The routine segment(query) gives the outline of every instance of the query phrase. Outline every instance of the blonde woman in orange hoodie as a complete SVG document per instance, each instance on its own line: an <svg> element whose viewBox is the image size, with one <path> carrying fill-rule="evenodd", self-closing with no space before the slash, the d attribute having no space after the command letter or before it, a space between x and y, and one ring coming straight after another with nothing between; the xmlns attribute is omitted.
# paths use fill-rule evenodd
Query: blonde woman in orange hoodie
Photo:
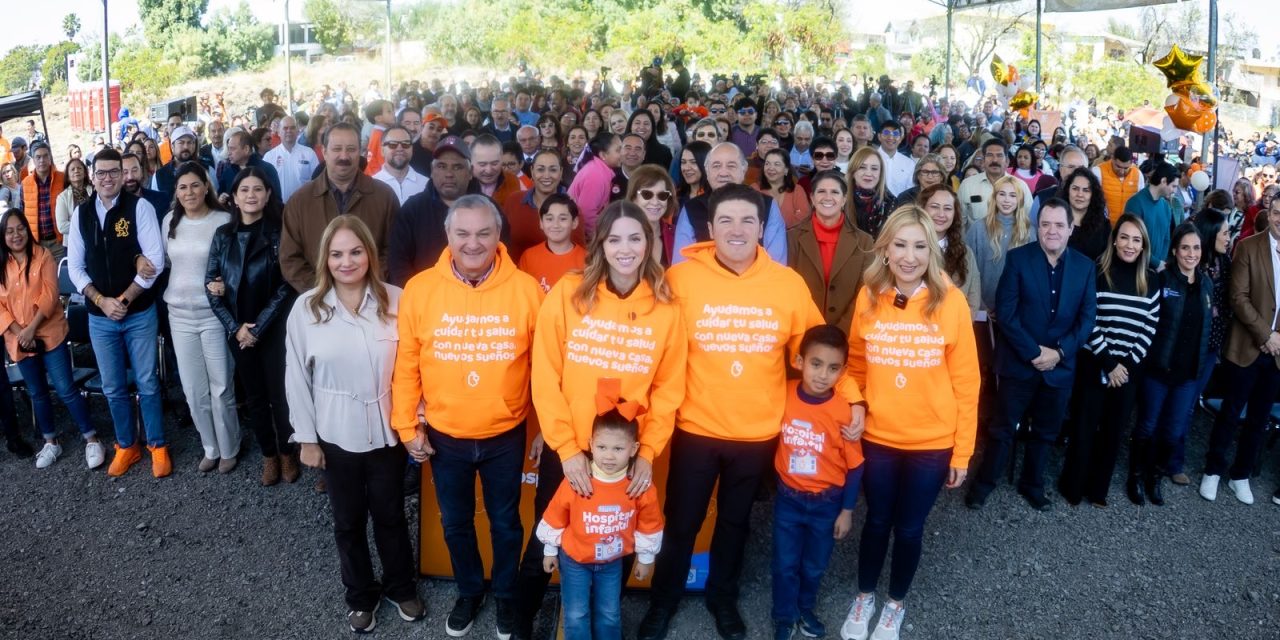
<svg viewBox="0 0 1280 640"><path fill-rule="evenodd" d="M642 208L628 201L616 201L604 207L590 242L584 272L567 274L552 288L540 310L532 351L533 397L547 451L539 455L539 478L533 518L538 521L564 478L581 497L591 495L590 441L597 412L596 392L600 378L620 379L621 396L638 402L646 411L638 418L640 447L626 492L634 499L651 487L652 461L664 451L674 428L675 412L685 398L687 340L682 318L660 262L653 254L655 228ZM521 625L528 631L541 604L550 577L542 568L543 548L534 535L530 535L520 572Z"/></svg>
<svg viewBox="0 0 1280 640"><path fill-rule="evenodd" d="M842 639L866 639L875 606L875 591L893 532L894 552L887 600L875 629L875 639L896 639L905 614L904 601L920 560L924 524L942 486L955 489L964 481L975 440L980 379L975 341L967 300L947 277L932 220L924 210L912 205L898 209L887 219L875 246L875 259L863 278L865 286L857 299L850 338L849 371L864 393L869 407L861 440L865 457L863 487L868 507L858 561L858 592L841 631Z"/></svg>

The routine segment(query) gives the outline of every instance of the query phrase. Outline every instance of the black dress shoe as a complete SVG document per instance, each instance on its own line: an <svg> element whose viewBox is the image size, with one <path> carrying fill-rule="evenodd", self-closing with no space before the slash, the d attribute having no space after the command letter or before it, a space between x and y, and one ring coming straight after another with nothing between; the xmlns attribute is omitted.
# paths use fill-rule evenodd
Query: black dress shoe
<svg viewBox="0 0 1280 640"><path fill-rule="evenodd" d="M972 489L966 493L964 501L966 507L975 510L979 510L984 507L988 496L986 493L982 493L975 489Z"/></svg>
<svg viewBox="0 0 1280 640"><path fill-rule="evenodd" d="M651 605L638 626L637 640L665 640L671 620L675 612L674 608L660 605Z"/></svg>
<svg viewBox="0 0 1280 640"><path fill-rule="evenodd" d="M6 444L6 449L12 454L20 458L30 458L34 456L35 452L32 446L18 435L10 435Z"/></svg>
<svg viewBox="0 0 1280 640"><path fill-rule="evenodd" d="M746 640L746 626L738 611L736 605L731 603L714 603L708 602L707 607L714 619L717 632L724 640Z"/></svg>
<svg viewBox="0 0 1280 640"><path fill-rule="evenodd" d="M1126 484L1126 494L1129 500L1134 504L1140 506L1144 505L1146 501L1141 476L1137 474L1130 474L1127 479Z"/></svg>
<svg viewBox="0 0 1280 640"><path fill-rule="evenodd" d="M1038 511L1045 512L1052 510L1053 505L1051 501L1042 495L1038 495L1023 491L1019 491L1020 495L1025 499L1032 508Z"/></svg>
<svg viewBox="0 0 1280 640"><path fill-rule="evenodd" d="M1149 502L1155 506L1163 506L1165 503L1162 484L1163 480L1163 474L1148 474L1144 480L1144 488Z"/></svg>

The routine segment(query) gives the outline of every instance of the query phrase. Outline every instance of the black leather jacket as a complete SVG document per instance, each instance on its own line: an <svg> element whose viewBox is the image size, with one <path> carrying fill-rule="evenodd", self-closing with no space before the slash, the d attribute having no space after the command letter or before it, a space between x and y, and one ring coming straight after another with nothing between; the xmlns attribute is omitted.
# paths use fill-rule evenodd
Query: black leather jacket
<svg viewBox="0 0 1280 640"><path fill-rule="evenodd" d="M1196 277L1199 284L1198 299L1188 299L1189 282L1174 264L1161 272L1155 282L1162 290L1160 316L1155 338L1146 361L1149 370L1159 375L1167 375L1172 368L1175 358L1186 357L1189 350L1197 355L1198 376L1212 360L1208 357L1210 332L1213 317L1212 310L1213 283L1203 269L1197 269ZM1198 331L1199 339L1197 344L1178 344L1186 304L1198 304L1201 308L1201 326Z"/></svg>
<svg viewBox="0 0 1280 640"><path fill-rule="evenodd" d="M282 228L281 221L263 218L260 232L251 243L238 232L243 228L238 219L219 228L212 241L206 276L206 284L218 278L222 278L225 288L223 296L215 296L207 293L213 312L223 325L231 340L243 322L256 324L250 331L257 338L276 325L283 327L283 317L290 309L295 296L294 289L284 280L279 263L279 250ZM260 310L254 317L247 317L239 308L241 289L246 287L246 293Z"/></svg>

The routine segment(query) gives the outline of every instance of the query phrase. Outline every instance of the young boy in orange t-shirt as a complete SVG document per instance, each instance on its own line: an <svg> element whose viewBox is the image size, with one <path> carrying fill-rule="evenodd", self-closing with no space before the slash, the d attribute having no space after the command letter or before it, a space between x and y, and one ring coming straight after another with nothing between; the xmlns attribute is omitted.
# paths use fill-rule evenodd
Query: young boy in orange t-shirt
<svg viewBox="0 0 1280 640"><path fill-rule="evenodd" d="M620 600L622 586L626 579L624 558L634 553L638 556L634 574L638 580L647 580L662 542L663 518L655 487L651 485L637 496L628 495L628 473L639 450L637 416L645 412L639 402L620 400L621 380L600 378L596 404L598 413L594 422L591 440L591 492L587 497L575 493L567 479L561 483L537 528L537 536L544 544L544 568L549 574L559 568L564 617L564 639L569 640L586 640L621 637Z"/></svg>
<svg viewBox="0 0 1280 640"><path fill-rule="evenodd" d="M850 420L850 406L833 391L846 365L848 339L843 331L832 325L818 325L806 331L794 363L802 378L788 382L787 399L775 461L779 484L774 506L772 583L773 593L773 617L779 637L790 637L798 622L800 633L813 638L825 635L825 627L814 613L818 589L836 540L844 538L852 528L852 515L860 487L863 460L860 442L849 442L842 437L840 428Z"/></svg>
<svg viewBox="0 0 1280 640"><path fill-rule="evenodd" d="M579 211L575 202L566 194L553 194L544 201L539 211L539 225L547 241L528 248L521 254L517 267L537 279L545 294L569 270L581 270L585 267L586 249L572 241L572 234L579 224Z"/></svg>

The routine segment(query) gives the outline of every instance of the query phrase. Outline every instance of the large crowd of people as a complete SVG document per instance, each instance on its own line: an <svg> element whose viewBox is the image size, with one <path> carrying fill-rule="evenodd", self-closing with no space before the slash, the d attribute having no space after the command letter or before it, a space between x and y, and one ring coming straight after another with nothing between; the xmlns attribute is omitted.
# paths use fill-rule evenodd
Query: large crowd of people
<svg viewBox="0 0 1280 640"><path fill-rule="evenodd" d="M753 501L773 495L772 620L779 640L828 633L813 609L834 544L854 530L854 506L864 499L856 584L840 638L892 640L904 629L909 591L923 556L924 525L942 489L965 489L965 505L982 510L1024 443L1016 489L1031 509L1112 504L1111 480L1127 439L1126 499L1137 505L1165 505L1164 483L1198 484L1202 498L1215 501L1222 480L1236 500L1250 505L1280 379L1280 208L1273 142L1259 138L1244 156L1249 172L1228 190L1198 191L1190 184L1200 158L1131 151L1122 112L1090 106L1066 111L1053 132L988 98L972 106L869 79L860 86L695 77L678 61L665 79L659 61L626 86L518 74L503 81L406 83L391 93L322 87L303 105L280 105L269 89L258 106L233 114L218 94L160 124L121 115L120 127L55 168L48 140L0 137L1 325L45 443L34 451L19 428L7 378L0 378L0 414L9 450L46 469L64 454L48 387L65 403L83 440L86 465L120 477L148 456L157 479L188 463L201 473L234 473L245 423L262 451L261 485L295 482L311 467L330 498L349 630L372 632L383 599L407 622L425 619L402 497L428 463L446 545L418 552L449 555L458 598L441 618L450 637L466 635L491 598L499 638L529 638L552 573L559 571L566 638L620 638L619 596L629 576L649 583L649 604L635 637L664 639L682 602L697 536L716 498L704 601L721 638L746 638L738 592ZM203 449L199 460L173 460L166 444L159 373L171 358ZM72 375L70 325L86 324L115 438L110 455ZM1205 462L1185 462L1189 426L1216 372L1222 397ZM539 468L533 521L521 521L519 502L525 457ZM487 577L476 534L477 477L493 551ZM383 576L376 576L366 529L370 519ZM1052 448L1067 442L1061 471L1048 464ZM888 589L877 597L889 554Z"/></svg>

